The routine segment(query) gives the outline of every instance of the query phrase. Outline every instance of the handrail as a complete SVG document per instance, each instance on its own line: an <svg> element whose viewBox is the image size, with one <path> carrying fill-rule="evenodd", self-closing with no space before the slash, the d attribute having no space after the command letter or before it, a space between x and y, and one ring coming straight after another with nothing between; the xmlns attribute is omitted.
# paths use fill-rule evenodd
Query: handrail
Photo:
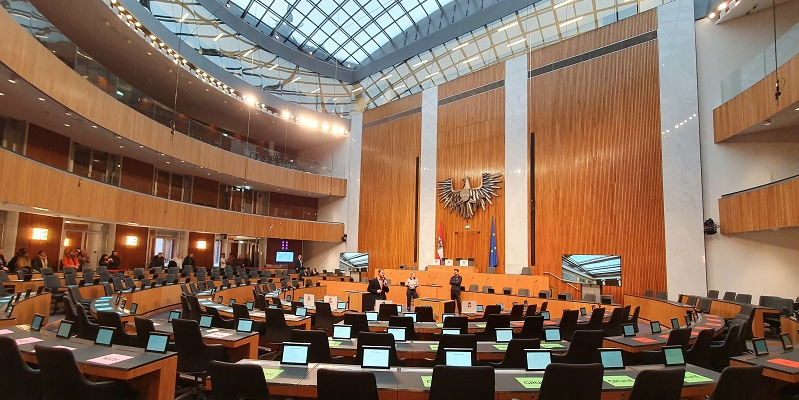
<svg viewBox="0 0 799 400"><path fill-rule="evenodd" d="M560 277L556 275L553 273L547 271L543 273L546 274L547 274L552 276L558 280L562 283L565 284L578 291L582 291L581 290L570 283L566 281L565 281Z"/></svg>
<svg viewBox="0 0 799 400"><path fill-rule="evenodd" d="M794 179L799 178L799 174L795 175L778 180L761 185L726 194L722 195L722 198L739 194L760 189L771 186L779 184Z"/></svg>

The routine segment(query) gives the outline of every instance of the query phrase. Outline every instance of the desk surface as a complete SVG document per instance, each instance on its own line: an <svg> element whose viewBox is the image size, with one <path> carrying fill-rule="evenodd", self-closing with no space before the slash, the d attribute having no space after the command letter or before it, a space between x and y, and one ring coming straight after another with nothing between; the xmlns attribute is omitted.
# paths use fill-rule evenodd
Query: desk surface
<svg viewBox="0 0 799 400"><path fill-rule="evenodd" d="M749 355L734 357L730 359L732 365L759 365L764 367L764 375L786 382L795 383L799 382L799 351L796 350L785 352L781 349L777 349L769 347L770 354L761 356Z"/></svg>
<svg viewBox="0 0 799 400"><path fill-rule="evenodd" d="M435 357L439 345L437 341L405 341L405 342L395 342L396 349L400 358L413 359L417 360ZM507 350L508 343L488 342L479 341L477 344L477 358L481 360L486 360L495 361L502 360ZM357 350L357 339L334 339L330 338L328 342L331 350L332 355L354 356ZM568 350L570 343L566 341L559 341L557 342L542 342L540 348L550 350L556 354L564 353Z"/></svg>
<svg viewBox="0 0 799 400"><path fill-rule="evenodd" d="M621 348L629 352L638 352L646 350L658 350L666 344L671 330L664 327L662 332L655 334L643 334L639 333L632 337L617 336L605 337L603 345L607 347L614 347ZM699 314L697 321L691 325L691 342L693 342L701 330L714 329L714 336L720 334L724 327L724 322L722 318L714 315Z"/></svg>

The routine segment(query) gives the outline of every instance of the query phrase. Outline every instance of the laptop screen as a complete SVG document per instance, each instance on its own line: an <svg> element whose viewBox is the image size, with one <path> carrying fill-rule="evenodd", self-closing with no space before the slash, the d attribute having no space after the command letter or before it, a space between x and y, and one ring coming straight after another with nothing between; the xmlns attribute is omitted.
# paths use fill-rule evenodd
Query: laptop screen
<svg viewBox="0 0 799 400"><path fill-rule="evenodd" d="M208 315L201 315L199 323L200 328L210 328L212 325L212 316Z"/></svg>
<svg viewBox="0 0 799 400"><path fill-rule="evenodd" d="M484 306L480 304L479 303L476 307L476 312L484 312Z"/></svg>
<svg viewBox="0 0 799 400"><path fill-rule="evenodd" d="M559 328L547 328L545 329L544 330L544 341L549 342L561 341L561 337Z"/></svg>
<svg viewBox="0 0 799 400"><path fill-rule="evenodd" d="M253 324L253 320L249 319L239 319L237 323L236 330L238 332L251 333L252 331Z"/></svg>
<svg viewBox="0 0 799 400"><path fill-rule="evenodd" d="M790 335L787 333L785 333L780 335L781 342L784 350L788 351L793 349L793 344Z"/></svg>
<svg viewBox="0 0 799 400"><path fill-rule="evenodd" d="M138 303L132 303L130 309L130 313L132 314L136 314L138 307Z"/></svg>
<svg viewBox="0 0 799 400"><path fill-rule="evenodd" d="M496 340L498 342L510 342L510 341L513 337L513 330L510 328L498 328L495 330Z"/></svg>
<svg viewBox="0 0 799 400"><path fill-rule="evenodd" d="M672 329L678 329L680 328L680 324L678 318L672 318L671 321Z"/></svg>
<svg viewBox="0 0 799 400"><path fill-rule="evenodd" d="M168 334L163 334L152 332L149 336L145 351L159 353L165 353L167 347L169 336Z"/></svg>
<svg viewBox="0 0 799 400"><path fill-rule="evenodd" d="M623 336L626 337L630 337L635 336L634 324L624 324L623 327Z"/></svg>
<svg viewBox="0 0 799 400"><path fill-rule="evenodd" d="M753 338L752 341L755 353L757 356L761 355L765 355L769 354L765 339L763 338Z"/></svg>
<svg viewBox="0 0 799 400"><path fill-rule="evenodd" d="M446 320L446 318L450 317L454 317L456 315L453 313L445 313L443 314L442 315L442 322Z"/></svg>
<svg viewBox="0 0 799 400"><path fill-rule="evenodd" d="M307 364L309 348L310 344L306 343L298 343L284 342L283 347L283 352L281 364L308 365Z"/></svg>
<svg viewBox="0 0 799 400"><path fill-rule="evenodd" d="M544 319L546 321L550 320L550 312L548 311L542 311L540 314Z"/></svg>
<svg viewBox="0 0 799 400"><path fill-rule="evenodd" d="M108 327L100 327L97 336L95 340L95 344L107 346L111 346L112 338L113 338L114 328Z"/></svg>
<svg viewBox="0 0 799 400"><path fill-rule="evenodd" d="M411 317L414 323L418 322L417 321L417 317L416 313L406 313L402 315L405 317Z"/></svg>
<svg viewBox="0 0 799 400"><path fill-rule="evenodd" d="M377 321L378 319L378 313L376 312L366 312L367 321Z"/></svg>
<svg viewBox="0 0 799 400"><path fill-rule="evenodd" d="M172 322L172 320L177 319L179 319L181 315L181 312L179 311L170 311L169 315L168 316L168 322Z"/></svg>
<svg viewBox="0 0 799 400"><path fill-rule="evenodd" d="M445 361L447 366L472 366L472 349L445 349Z"/></svg>
<svg viewBox="0 0 799 400"><path fill-rule="evenodd" d="M295 316L301 317L305 317L307 314L307 309L304 307L297 307L295 311Z"/></svg>
<svg viewBox="0 0 799 400"><path fill-rule="evenodd" d="M403 327L388 327L386 331L394 336L394 340L398 342L402 342L406 340L406 329Z"/></svg>
<svg viewBox="0 0 799 400"><path fill-rule="evenodd" d="M343 310L347 308L347 303L345 302L338 302L337 307L337 309Z"/></svg>
<svg viewBox="0 0 799 400"><path fill-rule="evenodd" d="M333 339L351 339L351 331L352 325L333 325Z"/></svg>
<svg viewBox="0 0 799 400"><path fill-rule="evenodd" d="M460 335L461 333L460 329L458 328L443 328L442 331L442 335Z"/></svg>
<svg viewBox="0 0 799 400"><path fill-rule="evenodd" d="M677 345L678 346L663 346L662 349L664 354L665 362L665 366L676 366L685 365L683 351L681 346Z"/></svg>
<svg viewBox="0 0 799 400"><path fill-rule="evenodd" d="M551 350L529 349L525 350L526 354L526 369L529 371L544 371L551 362Z"/></svg>
<svg viewBox="0 0 799 400"><path fill-rule="evenodd" d="M59 325L59 327L57 333L57 337L64 338L69 338L70 332L74 322L66 320L62 320Z"/></svg>
<svg viewBox="0 0 799 400"><path fill-rule="evenodd" d="M608 348L604 349L599 349L602 364L605 369L624 369L624 364L622 356L622 350L618 348Z"/></svg>
<svg viewBox="0 0 799 400"><path fill-rule="evenodd" d="M361 367L364 368L376 368L387 369L390 367L389 362L389 358L390 348L381 346L363 346L363 355Z"/></svg>
<svg viewBox="0 0 799 400"><path fill-rule="evenodd" d="M44 315L39 314L35 314L31 323L30 328L31 330L39 332L44 322Z"/></svg>
<svg viewBox="0 0 799 400"><path fill-rule="evenodd" d="M662 328L659 321L654 321L650 322L650 327L653 334L661 333L662 332Z"/></svg>
<svg viewBox="0 0 799 400"><path fill-rule="evenodd" d="M254 303L250 301L246 302L246 304L248 311L253 311L254 307Z"/></svg>
<svg viewBox="0 0 799 400"><path fill-rule="evenodd" d="M585 307L580 307L580 314L581 316L585 316L587 313L587 311Z"/></svg>

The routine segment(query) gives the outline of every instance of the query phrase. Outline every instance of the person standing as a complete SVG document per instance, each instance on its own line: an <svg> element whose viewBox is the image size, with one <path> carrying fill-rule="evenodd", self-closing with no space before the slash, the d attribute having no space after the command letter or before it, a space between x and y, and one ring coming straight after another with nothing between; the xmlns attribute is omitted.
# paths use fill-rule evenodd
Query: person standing
<svg viewBox="0 0 799 400"><path fill-rule="evenodd" d="M297 260L295 261L294 268L298 273L304 268L303 263L302 256L301 254L297 256Z"/></svg>
<svg viewBox="0 0 799 400"><path fill-rule="evenodd" d="M367 290L372 294L375 300L386 300L386 295L389 291L389 288L386 282L385 277L385 273L383 269L379 269L378 272L377 277L369 281L368 288Z"/></svg>
<svg viewBox="0 0 799 400"><path fill-rule="evenodd" d="M88 252L85 252L80 249L76 249L76 253L78 258L79 264L79 270L82 270L84 266L90 262L91 260L88 254Z"/></svg>
<svg viewBox="0 0 799 400"><path fill-rule="evenodd" d="M29 258L29 254L28 250L24 248L20 248L17 252L15 256L10 260L8 265L9 269L9 272L15 272L19 270L26 270L27 274L31 272L31 266Z"/></svg>
<svg viewBox="0 0 799 400"><path fill-rule="evenodd" d="M412 300L420 297L417 292L418 285L419 287L419 282L416 276L416 272L412 272L409 278L407 279L406 283L407 311L410 312L411 310Z"/></svg>
<svg viewBox="0 0 799 400"><path fill-rule="evenodd" d="M194 266L196 265L195 262L193 253L189 253L188 256L183 259L182 264L181 266L184 267L188 265Z"/></svg>
<svg viewBox="0 0 799 400"><path fill-rule="evenodd" d="M459 274L459 270L454 268L454 273L450 280L451 290L451 300L455 300L458 311L460 314L462 311L462 306L460 296L462 280L463 278Z"/></svg>
<svg viewBox="0 0 799 400"><path fill-rule="evenodd" d="M113 250L111 254L108 258L106 262L106 263L108 270L117 270L120 268L121 264L121 260L118 254L118 251L114 250Z"/></svg>
<svg viewBox="0 0 799 400"><path fill-rule="evenodd" d="M37 255L38 256L31 261L31 267L35 270L40 272L44 268L50 268L47 257L46 251L40 250Z"/></svg>
<svg viewBox="0 0 799 400"><path fill-rule="evenodd" d="M8 264L5 259L3 254L3 250L4 249L0 248L0 270L5 271L9 271Z"/></svg>

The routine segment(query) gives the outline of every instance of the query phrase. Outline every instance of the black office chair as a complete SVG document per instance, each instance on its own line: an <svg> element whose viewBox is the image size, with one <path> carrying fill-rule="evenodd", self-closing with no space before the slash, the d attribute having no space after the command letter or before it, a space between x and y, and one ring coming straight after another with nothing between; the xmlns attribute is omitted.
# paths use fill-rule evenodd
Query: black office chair
<svg viewBox="0 0 799 400"><path fill-rule="evenodd" d="M357 337L357 348L354 363L360 365L363 358L363 346L378 346L389 347L389 366L405 366L405 360L398 357L394 338L390 333L372 332L360 332Z"/></svg>
<svg viewBox="0 0 799 400"><path fill-rule="evenodd" d="M370 400L379 400L376 379L375 375L371 372L361 371L333 370L321 368L317 370L317 400L336 400L347 399Z"/></svg>
<svg viewBox="0 0 799 400"><path fill-rule="evenodd" d="M542 337L543 333L544 318L539 315L534 316L526 316L521 331L513 334L514 338L529 339L539 339Z"/></svg>
<svg viewBox="0 0 799 400"><path fill-rule="evenodd" d="M443 328L456 328L460 329L462 335L468 334L468 317L462 316L464 317L458 316L449 316L444 320L443 324Z"/></svg>
<svg viewBox="0 0 799 400"><path fill-rule="evenodd" d="M362 313L348 313L344 315L343 323L346 325L351 325L351 334L353 338L357 337L358 333L363 332L369 332L369 328L367 319L366 314Z"/></svg>
<svg viewBox="0 0 799 400"><path fill-rule="evenodd" d="M688 347L692 332L691 328L680 328L671 330L667 339L666 346L673 346L678 345L682 346L684 355ZM662 350L646 350L638 352L638 363L643 365L650 364L665 364L665 357Z"/></svg>
<svg viewBox="0 0 799 400"><path fill-rule="evenodd" d="M246 304L237 303L232 306L234 321L234 326L238 323L237 321L241 319L251 319L249 312L247 308ZM265 333L266 329L266 324L261 321L253 321L252 330L254 332L258 332L260 336Z"/></svg>
<svg viewBox="0 0 799 400"><path fill-rule="evenodd" d="M726 291L723 296L722 299L728 301L734 301L736 296L736 292Z"/></svg>
<svg viewBox="0 0 799 400"><path fill-rule="evenodd" d="M602 394L603 374L603 368L602 364L595 363L580 365L576 365L556 363L551 363L545 370L539 393L538 400L600 400ZM575 377L579 377L579 384L575 384Z"/></svg>
<svg viewBox="0 0 799 400"><path fill-rule="evenodd" d="M78 332L77 334L78 338L88 340L94 341L95 340L99 330L99 325L90 321L85 310L81 307L76 307L75 311L77 316L76 320L75 320L78 326Z"/></svg>
<svg viewBox="0 0 799 400"><path fill-rule="evenodd" d="M134 317L134 324L136 331L136 336L138 340L137 347L145 348L147 344L150 334L156 330L154 323L151 319L140 317Z"/></svg>
<svg viewBox="0 0 799 400"><path fill-rule="evenodd" d="M516 304L511 307L510 317L512 321L521 321L524 319L524 315L526 306L523 304Z"/></svg>
<svg viewBox="0 0 799 400"><path fill-rule="evenodd" d="M263 369L257 365L251 364L235 364L217 361L212 361L208 369L212 385L213 400L272 400L265 378Z"/></svg>
<svg viewBox="0 0 799 400"><path fill-rule="evenodd" d="M315 323L315 328L319 329L332 330L334 325L339 322L342 321L343 317L337 317L333 315L330 303L324 302L318 302L314 305L316 306L316 311L314 325Z"/></svg>
<svg viewBox="0 0 799 400"><path fill-rule="evenodd" d="M685 372L684 368L669 368L671 369L649 370L644 370L639 372L636 378L628 400L680 400Z"/></svg>
<svg viewBox="0 0 799 400"><path fill-rule="evenodd" d="M475 319L478 321L488 321L488 319L490 315L501 314L502 310L501 306L496 304L492 304L490 305L486 305L484 309L484 311L482 317Z"/></svg>
<svg viewBox="0 0 799 400"><path fill-rule="evenodd" d="M71 350L64 348L58 348L36 345L35 350L38 364L41 370L42 388L45 400L118 400L135 399L136 395L122 382L117 381L95 382L90 381L82 374Z"/></svg>
<svg viewBox="0 0 799 400"><path fill-rule="evenodd" d="M175 400L180 400L192 396L197 396L206 399L202 392L204 380L208 376L207 371L212 361L225 361L225 353L223 345L209 345L204 342L198 321L182 319L174 319L172 324L178 358L177 363L177 370L179 374L187 375L192 377L189 387L177 391Z"/></svg>
<svg viewBox="0 0 799 400"><path fill-rule="evenodd" d="M125 325L123 323L119 314L115 312L98 311L97 314L98 326L112 327L115 328L112 338L112 344L135 347L138 346L139 342L137 336L128 334L125 330Z"/></svg>
<svg viewBox="0 0 799 400"><path fill-rule="evenodd" d="M714 335L714 331L711 329L706 329L699 332L695 341L691 347L685 351L685 359L687 363L699 366L707 369L711 369L710 356L710 349Z"/></svg>
<svg viewBox="0 0 799 400"><path fill-rule="evenodd" d="M265 311L265 332L263 339L267 342L278 344L290 340L292 328L286 324L284 312L279 309L275 309L267 308Z"/></svg>
<svg viewBox="0 0 799 400"><path fill-rule="evenodd" d="M235 329L235 320L222 317L217 308L207 306L205 309L207 314L212 316L212 325L213 327L229 329Z"/></svg>
<svg viewBox="0 0 799 400"><path fill-rule="evenodd" d="M717 290L708 290L707 297L713 299L718 299L719 293L719 291Z"/></svg>
<svg viewBox="0 0 799 400"><path fill-rule="evenodd" d="M500 363L488 363L495 368L509 368L522 369L526 368L526 354L525 350L532 349L540 349L540 339L520 339L514 338L509 343L503 359Z"/></svg>
<svg viewBox="0 0 799 400"><path fill-rule="evenodd" d="M392 316L389 320L389 327L401 327L405 328L406 336L406 340L418 340L419 337L415 330L414 322L412 317Z"/></svg>
<svg viewBox="0 0 799 400"><path fill-rule="evenodd" d="M715 388L708 400L756 400L764 368L763 366L743 366L741 367L728 367L723 370Z"/></svg>
<svg viewBox="0 0 799 400"><path fill-rule="evenodd" d="M538 309L538 314L540 314L542 312L547 311L548 303L548 301L544 301L541 305L539 311Z"/></svg>
<svg viewBox="0 0 799 400"><path fill-rule="evenodd" d="M562 355L552 355L552 363L578 364L587 364L600 362L600 357L598 349L602 346L604 336L602 331L576 331L573 336L571 343L566 353Z"/></svg>
<svg viewBox="0 0 799 400"><path fill-rule="evenodd" d="M188 299L186 295L182 295L180 296L181 308L181 316L187 319L191 319L191 308L188 302Z"/></svg>
<svg viewBox="0 0 799 400"><path fill-rule="evenodd" d="M573 335L578 326L579 310L564 310L558 327L560 330L561 338L567 341L571 341Z"/></svg>
<svg viewBox="0 0 799 400"><path fill-rule="evenodd" d="M431 306L417 306L414 310L417 315L417 322L435 322L433 310Z"/></svg>
<svg viewBox="0 0 799 400"><path fill-rule="evenodd" d="M434 366L430 390L429 400L449 400L453 399L464 400L482 400L494 398L495 378L494 369L489 366L479 366L465 367L440 365L435 367Z"/></svg>
<svg viewBox="0 0 799 400"><path fill-rule="evenodd" d="M294 329L291 333L291 342L306 343L310 343L307 362L324 363L333 363L342 361L342 357L332 357L331 354L329 344L329 340L326 332L321 330L304 330Z"/></svg>
<svg viewBox="0 0 799 400"><path fill-rule="evenodd" d="M459 348L460 349L472 349L472 365L480 365L476 357L477 351L477 337L473 334L463 334L461 335L442 335L439 340L438 347L435 358L433 359L425 359L423 363L429 366L444 365L446 364L446 356L445 349Z"/></svg>
<svg viewBox="0 0 799 400"><path fill-rule="evenodd" d="M737 355L737 343L741 326L738 324L734 324L729 329L726 337L720 345L711 345L710 350L710 361L712 369L716 371L721 371L730 365L729 363L730 357Z"/></svg>
<svg viewBox="0 0 799 400"><path fill-rule="evenodd" d="M11 400L37 400L42 398L42 380L40 372L29 367L22 357L15 340L6 336L0 336L0 362L3 366L3 371L0 375L0 386L4 399Z"/></svg>
<svg viewBox="0 0 799 400"><path fill-rule="evenodd" d="M533 316L537 316L537 304L531 304L527 306L525 313L525 318Z"/></svg>
<svg viewBox="0 0 799 400"><path fill-rule="evenodd" d="M624 322L626 323L633 324L634 332L638 334L639 330L638 322L640 311L640 306L636 306L636 307L633 312L631 317L630 317ZM603 312L604 314L604 309Z"/></svg>
<svg viewBox="0 0 799 400"><path fill-rule="evenodd" d="M476 334L478 341L496 341L496 328L509 328L510 326L511 319L509 315L494 314L488 316L485 329L482 331Z"/></svg>
<svg viewBox="0 0 799 400"><path fill-rule="evenodd" d="M64 279L67 286L77 286L78 284L77 277L75 273L71 273L64 273Z"/></svg>
<svg viewBox="0 0 799 400"><path fill-rule="evenodd" d="M64 296L63 301L62 299L64 310L65 316L64 320L75 322L78 318L75 306L73 302L71 301L70 296ZM71 337L78 334L78 328L77 323L73 323L70 329L69 336Z"/></svg>
<svg viewBox="0 0 799 400"><path fill-rule="evenodd" d="M610 319L602 324L602 329L604 332L605 336L620 336L624 333L622 327L624 320L624 314L625 310L621 307L617 307L612 311Z"/></svg>
<svg viewBox="0 0 799 400"><path fill-rule="evenodd" d="M80 293L79 287L75 286L69 286L68 289L68 293L72 299L75 304L79 304L85 308L89 308L92 303L93 299L84 299Z"/></svg>
<svg viewBox="0 0 799 400"><path fill-rule="evenodd" d="M185 319L189 319L200 322L199 321L201 317L203 308L200 304L197 296L186 296L190 309L190 313L188 316L184 315L181 316Z"/></svg>
<svg viewBox="0 0 799 400"><path fill-rule="evenodd" d="M51 314L53 314L57 311L59 302L61 304L62 299L65 294L66 290L61 284L60 278L58 276L51 274L43 276L43 282L45 290L51 294L51 305L52 307Z"/></svg>
<svg viewBox="0 0 799 400"><path fill-rule="evenodd" d="M577 323L577 330L602 330L602 325L604 318L605 312L605 308L599 307L593 310L588 322L581 323Z"/></svg>
<svg viewBox="0 0 799 400"><path fill-rule="evenodd" d="M389 321L390 317L398 315L397 306L396 304L388 303L383 303L379 305L378 316L378 321Z"/></svg>

